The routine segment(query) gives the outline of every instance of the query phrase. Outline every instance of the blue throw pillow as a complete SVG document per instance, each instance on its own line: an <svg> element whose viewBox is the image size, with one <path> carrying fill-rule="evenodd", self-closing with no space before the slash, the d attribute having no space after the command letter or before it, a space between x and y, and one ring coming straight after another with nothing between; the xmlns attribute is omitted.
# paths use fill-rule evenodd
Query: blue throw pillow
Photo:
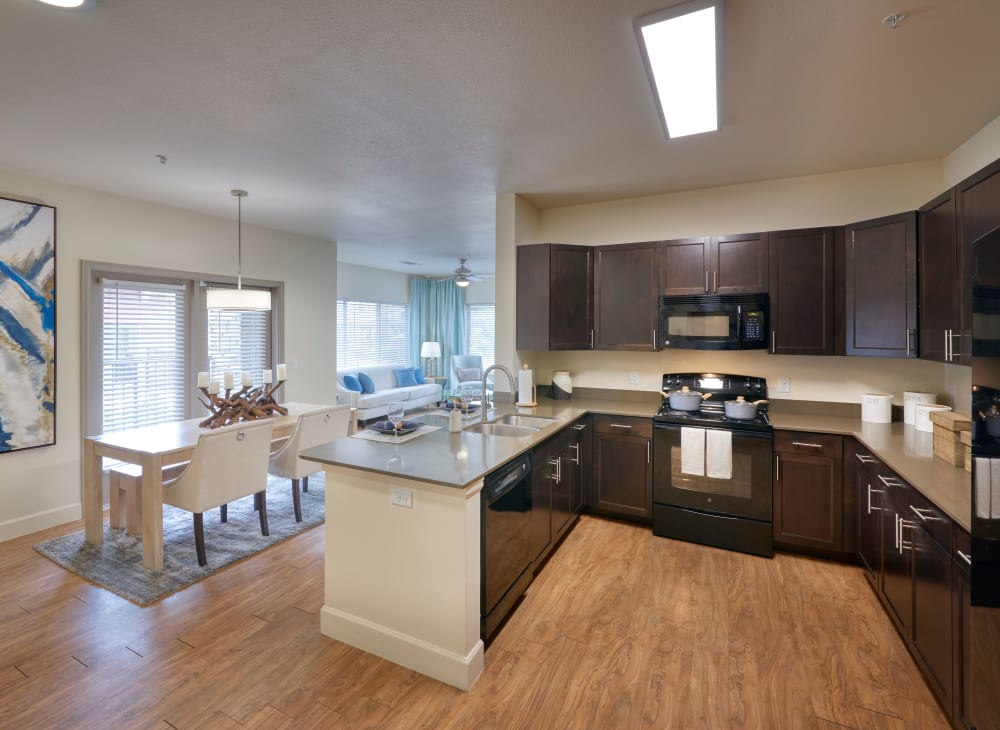
<svg viewBox="0 0 1000 730"><path fill-rule="evenodd" d="M417 385L414 368L410 367L411 368L405 368L395 369L394 371L397 387L405 387Z"/></svg>
<svg viewBox="0 0 1000 730"><path fill-rule="evenodd" d="M426 383L422 367L414 368L414 377L417 385L422 385Z"/></svg>
<svg viewBox="0 0 1000 730"><path fill-rule="evenodd" d="M367 373L359 372L357 377L362 388L362 392L365 394L370 394L375 392L375 386L373 380Z"/></svg>
<svg viewBox="0 0 1000 730"><path fill-rule="evenodd" d="M360 393L362 393L363 389L358 377L355 375L344 375L343 378L344 387L349 390Z"/></svg>

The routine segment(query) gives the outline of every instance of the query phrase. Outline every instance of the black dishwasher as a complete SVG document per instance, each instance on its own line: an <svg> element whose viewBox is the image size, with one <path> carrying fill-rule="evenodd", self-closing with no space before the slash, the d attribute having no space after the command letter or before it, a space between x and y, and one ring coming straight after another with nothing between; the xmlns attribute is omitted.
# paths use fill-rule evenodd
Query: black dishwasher
<svg viewBox="0 0 1000 730"><path fill-rule="evenodd" d="M532 560L530 544L531 478L531 454L525 454L485 477L482 493L481 526L481 638L486 639L493 634L532 580Z"/></svg>

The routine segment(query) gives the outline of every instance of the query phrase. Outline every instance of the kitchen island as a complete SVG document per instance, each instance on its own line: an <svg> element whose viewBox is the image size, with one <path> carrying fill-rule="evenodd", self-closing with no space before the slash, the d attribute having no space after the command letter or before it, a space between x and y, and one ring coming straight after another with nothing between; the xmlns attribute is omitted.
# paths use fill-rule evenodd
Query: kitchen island
<svg viewBox="0 0 1000 730"><path fill-rule="evenodd" d="M481 493L484 476L554 435L588 411L652 417L659 400L654 394L640 401L550 401L528 409L503 404L486 415L489 421L513 412L552 418L552 424L523 437L484 435L477 430L449 433L447 418L439 415L416 415L415 420L439 429L396 445L351 437L309 450L302 455L323 465L326 475L325 599L321 619L322 633L462 689L470 688L483 669L484 646L480 636L480 558ZM479 418L469 418L463 425L476 427Z"/></svg>

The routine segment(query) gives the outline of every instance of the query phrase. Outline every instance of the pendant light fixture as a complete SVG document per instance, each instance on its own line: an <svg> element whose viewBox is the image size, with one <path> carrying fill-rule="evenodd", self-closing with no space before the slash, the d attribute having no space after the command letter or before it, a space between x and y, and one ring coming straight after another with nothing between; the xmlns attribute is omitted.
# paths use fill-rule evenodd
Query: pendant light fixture
<svg viewBox="0 0 1000 730"><path fill-rule="evenodd" d="M242 289L242 234L241 207L242 199L249 195L245 190L234 189L230 192L238 200L238 272L236 289L224 288L209 288L206 293L206 306L210 309L223 309L253 311L269 311L271 307L271 294L269 290Z"/></svg>

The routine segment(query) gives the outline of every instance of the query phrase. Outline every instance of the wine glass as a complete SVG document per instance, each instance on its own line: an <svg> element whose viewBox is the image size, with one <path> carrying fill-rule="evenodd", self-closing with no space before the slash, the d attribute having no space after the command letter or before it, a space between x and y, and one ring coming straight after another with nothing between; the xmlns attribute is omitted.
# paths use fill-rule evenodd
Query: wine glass
<svg viewBox="0 0 1000 730"><path fill-rule="evenodd" d="M403 427L403 421L405 412L403 401L393 401L388 405L387 417L390 423L393 425L396 437L398 438L399 434Z"/></svg>

